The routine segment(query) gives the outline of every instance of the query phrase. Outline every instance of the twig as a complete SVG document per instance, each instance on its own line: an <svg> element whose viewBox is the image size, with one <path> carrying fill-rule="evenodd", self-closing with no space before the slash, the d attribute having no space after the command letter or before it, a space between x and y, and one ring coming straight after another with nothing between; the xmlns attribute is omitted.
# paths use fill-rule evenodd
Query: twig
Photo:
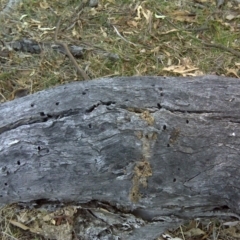
<svg viewBox="0 0 240 240"><path fill-rule="evenodd" d="M204 45L208 47L218 48L223 50L229 52L238 57L240 57L240 52L231 48L229 48L219 44L212 44L204 42L202 42L203 44Z"/></svg>
<svg viewBox="0 0 240 240"><path fill-rule="evenodd" d="M0 95L6 102L7 100L4 95L0 92Z"/></svg>
<svg viewBox="0 0 240 240"><path fill-rule="evenodd" d="M64 43L57 40L57 35L59 30L60 22L60 18L59 20L56 27L54 39L55 43L63 47L68 56L74 65L79 75L80 74L83 78L85 80L90 80L90 77L80 68L75 59L69 50L68 45Z"/></svg>
<svg viewBox="0 0 240 240"><path fill-rule="evenodd" d="M117 34L120 38L126 42L134 45L135 46L137 46L137 44L135 44L129 41L122 36L114 25L112 25Z"/></svg>
<svg viewBox="0 0 240 240"><path fill-rule="evenodd" d="M185 240L184 234L182 228L181 224L180 226L180 230L183 238L183 240Z"/></svg>

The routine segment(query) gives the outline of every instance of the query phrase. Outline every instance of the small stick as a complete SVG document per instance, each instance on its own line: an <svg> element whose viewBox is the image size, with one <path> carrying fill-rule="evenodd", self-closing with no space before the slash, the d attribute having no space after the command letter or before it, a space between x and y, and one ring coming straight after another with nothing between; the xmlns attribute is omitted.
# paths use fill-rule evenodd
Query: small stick
<svg viewBox="0 0 240 240"><path fill-rule="evenodd" d="M60 18L59 20L56 27L54 39L55 43L63 47L66 53L74 65L79 75L80 74L83 78L85 80L90 80L90 77L80 68L75 59L69 50L68 46L66 46L68 45L57 40L57 35L59 30L60 22Z"/></svg>
<svg viewBox="0 0 240 240"><path fill-rule="evenodd" d="M209 47L218 48L223 50L229 52L238 57L240 57L240 52L231 48L223 46L223 45L218 44L214 44L203 42L202 42L205 46Z"/></svg>
<svg viewBox="0 0 240 240"><path fill-rule="evenodd" d="M129 41L122 36L119 32L117 28L113 25L112 25L117 34L120 38L126 42L135 46L137 46L137 44L133 44L135 43Z"/></svg>

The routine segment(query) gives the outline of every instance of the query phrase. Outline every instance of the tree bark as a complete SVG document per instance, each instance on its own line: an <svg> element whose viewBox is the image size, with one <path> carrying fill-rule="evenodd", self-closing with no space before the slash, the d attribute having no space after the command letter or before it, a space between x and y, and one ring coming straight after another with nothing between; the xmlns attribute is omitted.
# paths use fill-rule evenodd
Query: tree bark
<svg viewBox="0 0 240 240"><path fill-rule="evenodd" d="M0 205L18 202L30 202L44 200L48 202L79 203L89 203L95 201L108 204L120 211L140 218L147 223L143 228L135 229L132 238L137 239L150 239L165 228L189 218L209 216L219 210L216 215L239 217L235 214L240 213L240 172L239 168L240 122L240 96L240 83L238 79L215 76L204 76L195 78L153 77L121 77L80 82L76 82L46 90L15 100L0 105Z"/></svg>

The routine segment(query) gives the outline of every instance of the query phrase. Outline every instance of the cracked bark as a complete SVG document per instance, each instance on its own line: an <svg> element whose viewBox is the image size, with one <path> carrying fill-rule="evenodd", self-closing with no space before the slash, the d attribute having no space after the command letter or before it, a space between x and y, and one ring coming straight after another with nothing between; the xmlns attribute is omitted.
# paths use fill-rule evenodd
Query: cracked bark
<svg viewBox="0 0 240 240"><path fill-rule="evenodd" d="M230 210L236 214L240 213L239 170L239 129L240 115L238 110L240 105L239 90L240 80L215 76L204 76L193 78L137 77L101 79L83 82L76 82L39 92L1 105L0 110L0 205L16 202L35 202L40 200L77 203L87 203L95 200L106 203L144 220L146 225L127 233L128 239L152 239L168 227L190 218L200 216L208 216L211 210Z"/></svg>

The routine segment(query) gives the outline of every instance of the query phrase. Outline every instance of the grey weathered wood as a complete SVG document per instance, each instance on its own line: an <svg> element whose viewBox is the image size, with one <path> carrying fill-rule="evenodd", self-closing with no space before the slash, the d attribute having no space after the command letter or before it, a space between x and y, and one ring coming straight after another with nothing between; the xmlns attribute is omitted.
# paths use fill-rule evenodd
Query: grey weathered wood
<svg viewBox="0 0 240 240"><path fill-rule="evenodd" d="M187 219L203 215L207 211L227 209L240 214L240 169L239 147L240 141L240 83L238 79L209 76L193 78L147 77L122 77L81 82L76 82L43 91L0 105L0 204L31 201L41 199L52 201L84 203L93 200L104 202L133 213L146 221L153 221L163 216L175 219Z"/></svg>

